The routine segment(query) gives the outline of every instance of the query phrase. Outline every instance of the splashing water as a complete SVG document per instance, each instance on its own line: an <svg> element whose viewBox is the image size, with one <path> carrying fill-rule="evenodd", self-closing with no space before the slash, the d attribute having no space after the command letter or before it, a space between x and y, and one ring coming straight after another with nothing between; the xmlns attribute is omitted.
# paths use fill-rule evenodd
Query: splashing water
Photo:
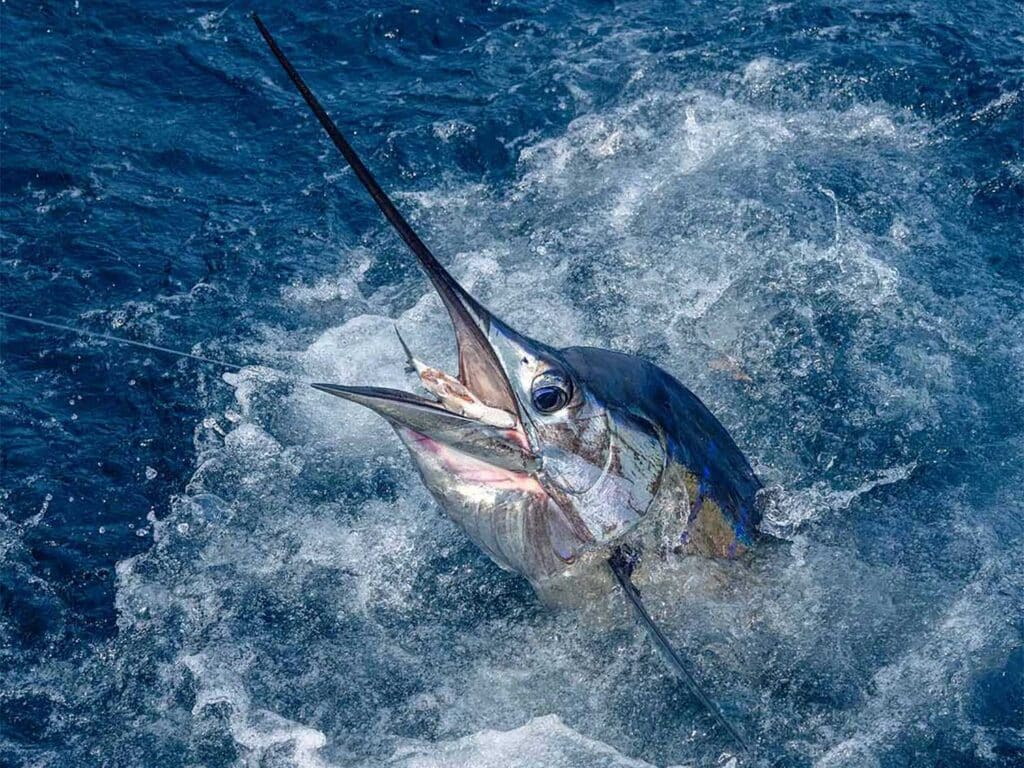
<svg viewBox="0 0 1024 768"><path fill-rule="evenodd" d="M768 763L799 766L1012 765L1024 758L1021 625L1024 458L1024 277L1020 262L1022 178L1020 20L1009 7L696 4L414 6L386 3L377 10L316 8L263 15L415 226L463 284L512 326L555 345L594 344L644 354L675 374L713 409L773 488L766 540L749 563L682 560L675 581L644 592L645 601ZM211 358L254 361L236 373L6 324L3 337L2 660L0 751L16 765L606 766L733 765L725 745L618 605L605 628L544 611L523 582L495 568L437 510L384 422L298 383L309 379L413 388L394 326L422 358L451 369L454 352L442 307L277 73L242 10L209 6L186 10L147 4L34 12L4 6L3 309Z"/></svg>

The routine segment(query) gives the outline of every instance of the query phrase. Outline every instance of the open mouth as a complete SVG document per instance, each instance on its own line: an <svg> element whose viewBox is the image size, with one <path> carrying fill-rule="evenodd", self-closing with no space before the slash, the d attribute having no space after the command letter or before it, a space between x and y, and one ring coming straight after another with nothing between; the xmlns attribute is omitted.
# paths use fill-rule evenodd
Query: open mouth
<svg viewBox="0 0 1024 768"><path fill-rule="evenodd" d="M450 276L424 246L417 256L446 306L455 331L459 364L459 375L452 376L417 359L399 335L410 369L417 373L427 396L386 388L315 383L314 388L359 404L376 411L393 425L497 467L517 472L533 472L539 463L531 450L520 416L520 408L494 344L510 341L517 335L497 321Z"/></svg>

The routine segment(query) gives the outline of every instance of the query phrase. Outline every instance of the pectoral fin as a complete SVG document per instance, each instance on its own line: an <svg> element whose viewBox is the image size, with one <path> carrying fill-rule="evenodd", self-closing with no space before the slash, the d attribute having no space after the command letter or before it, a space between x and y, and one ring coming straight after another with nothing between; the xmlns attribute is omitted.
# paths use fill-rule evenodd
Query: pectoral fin
<svg viewBox="0 0 1024 768"><path fill-rule="evenodd" d="M736 727L729 722L719 708L707 695L662 631L653 620L643 605L639 591L630 579L638 559L637 555L625 547L617 547L608 560L609 567L624 593L636 618L645 629L655 646L675 675L714 718L732 737L738 746L745 752L749 752L749 746L746 740Z"/></svg>

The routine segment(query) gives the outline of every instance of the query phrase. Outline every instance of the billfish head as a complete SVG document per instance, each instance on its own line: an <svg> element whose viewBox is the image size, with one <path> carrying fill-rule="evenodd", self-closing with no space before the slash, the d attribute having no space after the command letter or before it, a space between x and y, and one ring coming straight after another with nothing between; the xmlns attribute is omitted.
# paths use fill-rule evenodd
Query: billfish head
<svg viewBox="0 0 1024 768"><path fill-rule="evenodd" d="M589 547L604 545L630 529L643 515L655 496L665 460L665 448L659 428L615 403L603 402L559 351L519 333L489 313L434 260L424 266L447 309L455 331L459 364L457 378L427 367L409 355L412 367L418 370L425 387L435 394L433 399L391 389L315 384L316 388L375 410L393 425L421 467L433 467L422 475L436 496L450 497L452 487L479 486L543 494L550 499L551 513L561 515L560 525L572 533L559 547L568 559Z"/></svg>

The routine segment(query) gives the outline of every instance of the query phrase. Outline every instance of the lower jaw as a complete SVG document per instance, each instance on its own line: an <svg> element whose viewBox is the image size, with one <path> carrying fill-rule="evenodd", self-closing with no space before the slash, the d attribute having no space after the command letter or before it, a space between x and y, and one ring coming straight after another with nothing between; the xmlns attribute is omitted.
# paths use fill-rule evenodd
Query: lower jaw
<svg viewBox="0 0 1024 768"><path fill-rule="evenodd" d="M504 490L528 493L543 492L535 477L529 474L499 467L460 451L421 433L405 428L398 428L399 434L412 452L427 455L434 459L443 471L450 475L454 483L481 486L494 490Z"/></svg>

